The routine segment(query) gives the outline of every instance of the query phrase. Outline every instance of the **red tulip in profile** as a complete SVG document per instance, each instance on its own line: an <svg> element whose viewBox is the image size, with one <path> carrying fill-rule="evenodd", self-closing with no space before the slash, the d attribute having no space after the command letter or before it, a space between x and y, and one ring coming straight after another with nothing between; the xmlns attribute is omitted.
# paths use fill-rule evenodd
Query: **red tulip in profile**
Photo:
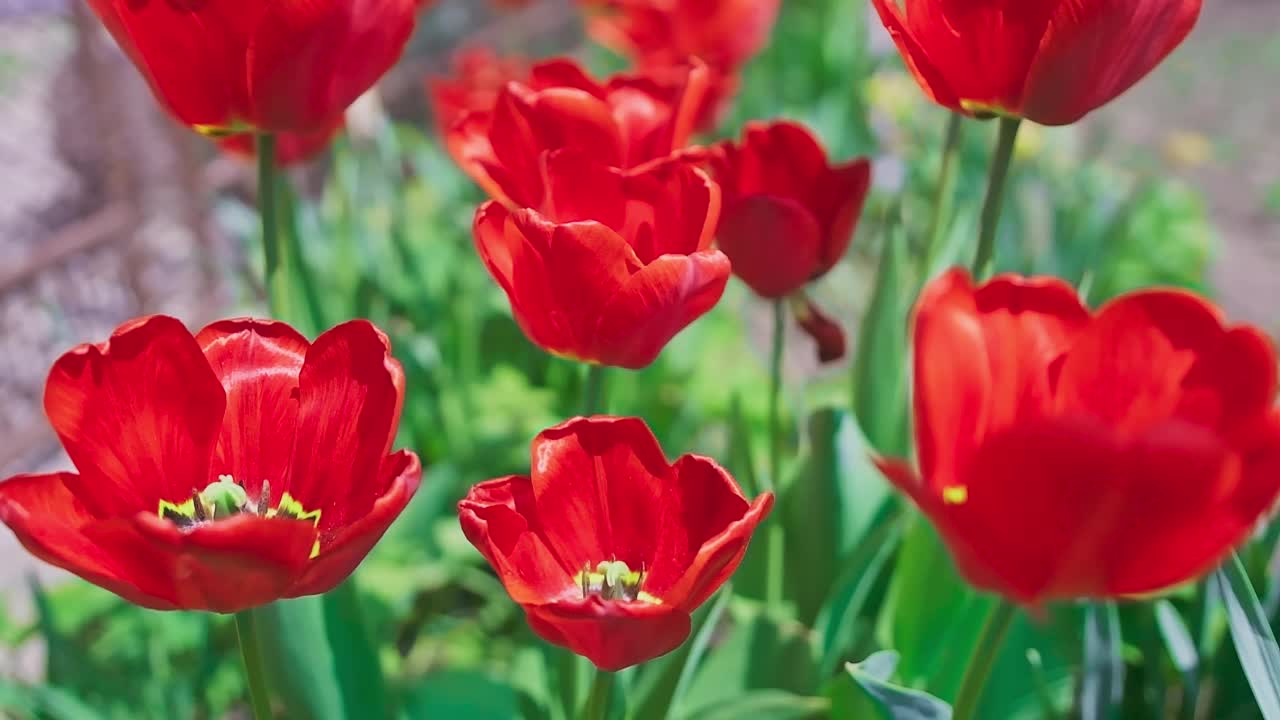
<svg viewBox="0 0 1280 720"><path fill-rule="evenodd" d="M307 162L327 149L336 135L342 131L344 124L340 115L338 120L330 126L314 131L296 133L286 132L276 134L275 162L278 167L287 167ZM256 133L242 133L218 139L217 144L220 149L232 155L249 159L256 158L257 138Z"/></svg>
<svg viewBox="0 0 1280 720"><path fill-rule="evenodd" d="M154 90L161 103L184 124L213 135L255 130L263 132L307 132L331 125L356 98L372 86L399 57L413 29L418 5L412 0L347 0L226 3L208 0L89 0L90 5Z"/></svg>
<svg viewBox="0 0 1280 720"><path fill-rule="evenodd" d="M501 57L486 47L476 46L462 49L452 57L452 75L428 78L426 85L438 132L445 138L454 124L469 112L492 112L502 88L510 81L529 83L531 71L523 59L514 57Z"/></svg>
<svg viewBox="0 0 1280 720"><path fill-rule="evenodd" d="M920 475L899 461L882 461L881 467L936 525L965 577L975 585L1029 605L1065 598L1112 598L1152 593L1195 578L1214 567L1233 547L1243 542L1280 495L1280 416L1273 404L1277 387L1276 353L1266 336L1252 327L1226 326L1215 308L1187 291L1149 290L1122 296L1091 315L1070 286L1056 279L1003 276L975 289L966 273L957 269L928 285L915 312L915 417Z"/></svg>
<svg viewBox="0 0 1280 720"><path fill-rule="evenodd" d="M936 102L958 112L979 116L1001 115L1021 117L1046 125L1070 124L1122 94L1151 71L1186 38L1198 18L1202 0L948 0L905 0L905 8L900 8L897 0L872 0L880 17L923 90Z"/></svg>
<svg viewBox="0 0 1280 720"><path fill-rule="evenodd" d="M841 357L844 349L843 333L802 296L804 286L827 272L842 258L850 242L870 186L871 166L865 158L832 167L822 146L805 127L785 120L770 124L748 123L741 143L722 142L711 151L711 168L723 191L723 208L717 235L718 246L731 260L734 273L759 295L766 298L794 297L800 323L818 342L820 358L828 361Z"/></svg>
<svg viewBox="0 0 1280 720"><path fill-rule="evenodd" d="M664 161L675 151L684 147L693 129L694 115L707 85L706 67L699 65L687 67L674 76L665 72L660 79L643 75L617 75L602 83L593 80L573 61L561 58L535 65L528 83L510 82L500 93L493 109L469 112L453 125L448 137L448 148L459 165L495 199L511 207L540 207L545 197L541 164L544 152L568 147L583 151L600 163L622 169L637 169L656 161Z"/></svg>
<svg viewBox="0 0 1280 720"><path fill-rule="evenodd" d="M321 593L333 588L354 570L415 493L422 473L417 457L407 450L388 455L396 431L404 389L403 373L381 332L366 321L347 322L309 342L283 323L245 319L220 321L193 335L176 319L155 315L122 325L105 344L79 346L57 360L47 382L44 409L78 472L18 476L0 483L0 518L34 555L147 608L236 612L282 598Z"/></svg>
<svg viewBox="0 0 1280 720"><path fill-rule="evenodd" d="M731 270L727 257L710 247L719 209L719 188L704 174L686 163L672 162L637 172L626 172L594 162L578 149L565 149L546 154L543 163L549 193L542 212L532 209L511 210L492 200L477 211L474 227L475 244L488 270L508 296L516 320L530 340L550 352L585 362L636 369L650 365L671 338L714 306L723 294Z"/></svg>
<svg viewBox="0 0 1280 720"><path fill-rule="evenodd" d="M475 486L458 506L463 532L492 565L513 599L522 606L533 630L544 639L588 658L599 668L612 671L653 659L677 648L690 634L690 615L728 579L743 558L754 529L770 512L774 497L767 493L749 503L726 471L709 458L686 454L670 465L653 435L641 419L599 417L575 419L541 433L532 444L530 475L496 479Z"/></svg>

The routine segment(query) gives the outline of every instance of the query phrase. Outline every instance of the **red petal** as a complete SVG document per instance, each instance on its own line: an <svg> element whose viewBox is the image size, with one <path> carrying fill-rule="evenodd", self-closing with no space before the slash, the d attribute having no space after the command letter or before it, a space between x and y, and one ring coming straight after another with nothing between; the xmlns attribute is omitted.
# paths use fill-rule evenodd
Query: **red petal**
<svg viewBox="0 0 1280 720"><path fill-rule="evenodd" d="M1201 0L1132 0L1125 2L1106 0L1061 0L1056 7L1026 80L1023 114L1035 122L1050 125L1070 124L1121 94L1143 78L1183 41L1195 25L1201 9Z"/></svg>
<svg viewBox="0 0 1280 720"><path fill-rule="evenodd" d="M603 164L616 167L623 166L625 161L623 139L611 109L608 104L589 94L574 88L555 87L539 91L532 100L532 111L527 119L536 139L535 159L538 151L562 148L578 148Z"/></svg>
<svg viewBox="0 0 1280 720"><path fill-rule="evenodd" d="M520 210L513 214L495 200L478 208L473 231L476 247L486 267L507 295L516 321L531 341L548 351L565 354L579 353L581 346L575 333L576 329L569 325L553 299L552 278L541 255L550 245L555 226L528 210Z"/></svg>
<svg viewBox="0 0 1280 720"><path fill-rule="evenodd" d="M757 294L766 298L782 298L805 286L819 270L822 238L817 220L808 208L796 200L770 195L750 195L741 198L726 207L717 234L719 247L731 261L734 274L740 278Z"/></svg>
<svg viewBox="0 0 1280 720"><path fill-rule="evenodd" d="M646 577L643 590L691 613L713 594L735 571L746 551L754 530L772 510L774 496L766 492L749 505L726 471L708 458L687 455L680 458L674 466L675 482L663 500L662 517L655 530L659 542L651 570Z"/></svg>
<svg viewBox="0 0 1280 720"><path fill-rule="evenodd" d="M1078 337L1065 357L1058 379L1058 407L1065 412L1084 412L1101 419L1122 432L1139 432L1152 424L1172 417L1182 401L1184 380L1196 362L1195 352L1181 349L1153 323L1139 300L1120 300L1102 309L1095 320ZM1222 331L1215 324L1212 328L1219 337Z"/></svg>
<svg viewBox="0 0 1280 720"><path fill-rule="evenodd" d="M627 198L624 194L624 180L620 171L602 163L578 148L565 148L543 154L546 195L542 212L547 219L557 223L565 223L592 220L597 221L616 231L622 232L628 209Z"/></svg>
<svg viewBox="0 0 1280 720"><path fill-rule="evenodd" d="M815 212L825 230L819 268L821 273L827 272L845 255L864 207L866 198L871 186L871 162L864 157L832 169L820 186L814 201Z"/></svg>
<svg viewBox="0 0 1280 720"><path fill-rule="evenodd" d="M818 361L823 364L837 361L844 357L846 350L846 343L844 331L841 325L826 315L808 298L802 296L792 303L793 313L802 330L814 340L816 346Z"/></svg>
<svg viewBox="0 0 1280 720"><path fill-rule="evenodd" d="M654 361L668 342L684 328L710 310L723 295L731 270L729 259L720 251L702 251L688 256L664 255L632 276L603 308L594 338L591 356L603 364L635 369L646 367Z"/></svg>
<svg viewBox="0 0 1280 720"><path fill-rule="evenodd" d="M488 560L514 601L521 604L538 604L581 597L581 592L573 577L583 566L564 561L552 551L544 540L529 478L512 476L482 483L473 487L459 504L459 518L465 536Z"/></svg>
<svg viewBox="0 0 1280 720"><path fill-rule="evenodd" d="M955 484L984 436L1047 412L1052 400L1050 365L1062 353L1073 335L1088 321L1088 313L1071 287L1056 279L1000 277L975 290L966 272L954 269L927 285L916 308L914 337L916 433L922 475L935 492Z"/></svg>
<svg viewBox="0 0 1280 720"><path fill-rule="evenodd" d="M898 5L897 0L871 0L884 26L897 46L904 61L922 89L932 101L956 111L963 111L960 105L960 98L943 71L944 66L937 64L930 58L921 42L908 27L907 21Z"/></svg>
<svg viewBox="0 0 1280 720"><path fill-rule="evenodd" d="M615 671L659 657L679 647L689 635L691 627L690 615L680 609L664 605L639 602L628 603L604 601L597 597L546 605L526 605L525 609L531 628L546 641L566 648L589 659L601 670Z"/></svg>
<svg viewBox="0 0 1280 720"><path fill-rule="evenodd" d="M698 161L673 158L628 173L625 180L625 193L629 201L626 227L620 231L632 246L641 262L647 264L664 254L689 254L708 249L712 243L720 214L721 200L719 186L693 164Z"/></svg>
<svg viewBox="0 0 1280 720"><path fill-rule="evenodd" d="M251 32L261 14L261 3L238 0L219 3L112 0L91 0L90 4L151 86L157 98L184 124L223 127L248 118L250 111L245 80L245 54Z"/></svg>
<svg viewBox="0 0 1280 720"><path fill-rule="evenodd" d="M584 359L597 359L600 343L595 337L602 312L606 310L611 299L623 293L641 265L629 244L613 230L598 222L580 222L555 226L550 244L543 257L548 276L552 305L542 312L551 312L570 329L578 344L576 349Z"/></svg>
<svg viewBox="0 0 1280 720"><path fill-rule="evenodd" d="M397 61L415 25L416 5L412 0L352 0L338 3L315 0L275 0L266 5L248 50L249 90L257 126L270 131L299 131L316 129L332 121L369 88Z"/></svg>
<svg viewBox="0 0 1280 720"><path fill-rule="evenodd" d="M305 564L315 542L316 531L310 522L239 514L185 531L153 514L140 513L136 516L89 523L83 527L83 534L119 563L122 576L149 597L143 600L130 599L147 607L233 613L279 600Z"/></svg>
<svg viewBox="0 0 1280 720"><path fill-rule="evenodd" d="M509 207L517 207L516 202L507 194L507 187L520 194L510 176L502 171L489 136L490 127L495 113L478 111L465 114L451 126L445 138L446 148L459 167L479 185L491 197Z"/></svg>
<svg viewBox="0 0 1280 720"><path fill-rule="evenodd" d="M551 551L562 560L565 567L578 568L617 558L634 569L653 566L657 539L654 531L658 526L665 496L672 484L672 471L652 433L641 419L600 417L577 418L538 434L531 447L531 482L542 533Z"/></svg>
<svg viewBox="0 0 1280 720"><path fill-rule="evenodd" d="M71 492L97 517L145 512L156 513L161 499L181 503L210 483L209 461L221 426L226 399L221 386L192 335L179 321L162 315L134 320L118 328L109 341L101 345L82 345L66 353L54 364L47 381L44 403L47 416L81 475L66 476Z"/></svg>
<svg viewBox="0 0 1280 720"><path fill-rule="evenodd" d="M263 480L269 481L273 507L288 487L298 416L298 375L310 343L287 324L266 320L237 319L218 322L203 329L196 337L211 367L222 383L227 399L226 410L211 467L211 476L230 474L244 487L251 498L258 498Z"/></svg>
<svg viewBox="0 0 1280 720"><path fill-rule="evenodd" d="M312 559L305 572L287 592L288 598L328 592L346 579L364 559L404 509L417 490L421 481L422 469L417 456L410 451L400 451L387 458L380 472L382 490L367 514L329 536L321 538L320 554Z"/></svg>
<svg viewBox="0 0 1280 720"><path fill-rule="evenodd" d="M916 63L917 76L926 75L921 84L936 89L923 66L928 62L946 78L947 84L958 99L1005 110L1017 114L1022 106L1022 95L1029 71L1054 10L1062 3L1058 0L1000 0L978 3L967 0L908 0L906 14L910 35L928 55L926 60L916 53L903 52ZM880 8L882 17L890 27L885 8ZM877 0L878 7L892 0ZM951 104L938 98L944 104Z"/></svg>
<svg viewBox="0 0 1280 720"><path fill-rule="evenodd" d="M122 568L128 561L112 555L103 547L84 535L82 527L97 520L71 493L65 482L70 473L58 473L47 475L20 475L0 483L0 521L8 525L25 548L41 560L69 571L132 602L162 609L172 609L171 603L146 593L125 576Z"/></svg>
<svg viewBox="0 0 1280 720"><path fill-rule="evenodd" d="M391 356L387 337L368 321L355 320L340 325L320 335L308 351L299 378L300 410L292 476L288 490L308 511L321 510L319 528L323 536L353 523L369 514L382 491L379 472L395 436L404 394L404 376L400 364Z"/></svg>

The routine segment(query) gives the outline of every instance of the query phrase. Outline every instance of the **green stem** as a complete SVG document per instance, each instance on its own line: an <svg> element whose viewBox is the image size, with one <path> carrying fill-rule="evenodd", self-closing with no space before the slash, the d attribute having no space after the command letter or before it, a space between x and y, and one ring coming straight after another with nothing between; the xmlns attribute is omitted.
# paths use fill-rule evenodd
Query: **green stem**
<svg viewBox="0 0 1280 720"><path fill-rule="evenodd" d="M988 616L979 636L978 641L964 674L954 705L953 720L969 720L975 717L985 685L1016 612L1016 606L1008 601L1001 599Z"/></svg>
<svg viewBox="0 0 1280 720"><path fill-rule="evenodd" d="M257 634L254 610L246 610L235 614L235 621L253 714L254 720L269 720L272 716L265 674L261 647Z"/></svg>
<svg viewBox="0 0 1280 720"><path fill-rule="evenodd" d="M268 301L271 312L277 318L289 320L287 281L288 269L284 267L286 251L282 246L279 229L276 175L276 136L270 133L264 133L257 136L256 145L258 164L258 200L261 223L264 258L264 283L267 289Z"/></svg>
<svg viewBox="0 0 1280 720"><path fill-rule="evenodd" d="M963 133L963 116L954 112L948 114L938 182L933 202L933 212L926 238L925 271L929 270L940 252L945 230L947 226L946 219L950 216L958 165L956 161Z"/></svg>
<svg viewBox="0 0 1280 720"><path fill-rule="evenodd" d="M1014 150L1017 133L1021 123L1021 118L1000 118L997 144L991 165L987 190L981 215L978 248L972 268L975 279L980 279L988 273L994 255L996 235L1004 199L1006 181Z"/></svg>
<svg viewBox="0 0 1280 720"><path fill-rule="evenodd" d="M781 482L781 456L782 448L781 395L785 342L786 308L784 299L776 299L773 306L773 327L770 369L770 389L768 411L769 452L768 471L762 484L764 491L777 492ZM766 599L772 607L780 607L784 599L784 546L785 538L780 520L775 517L766 520L765 539L767 544L766 567Z"/></svg>
<svg viewBox="0 0 1280 720"><path fill-rule="evenodd" d="M605 366L593 363L587 366L587 372L584 384L583 397L583 416L590 416L604 411L604 385L606 370Z"/></svg>
<svg viewBox="0 0 1280 720"><path fill-rule="evenodd" d="M612 672L597 669L595 675L586 704L581 715L582 720L604 720L608 717L616 675Z"/></svg>

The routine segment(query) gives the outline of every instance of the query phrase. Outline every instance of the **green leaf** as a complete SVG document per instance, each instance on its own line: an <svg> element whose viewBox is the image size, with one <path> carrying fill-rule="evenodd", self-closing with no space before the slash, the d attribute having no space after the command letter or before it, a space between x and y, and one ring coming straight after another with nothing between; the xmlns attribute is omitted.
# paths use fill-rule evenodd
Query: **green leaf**
<svg viewBox="0 0 1280 720"><path fill-rule="evenodd" d="M700 707L680 717L690 720L739 720L746 717L755 720L817 720L826 716L830 701L822 697L804 696L777 690L763 690L743 694L734 698Z"/></svg>
<svg viewBox="0 0 1280 720"><path fill-rule="evenodd" d="M1080 704L1082 720L1105 720L1111 717L1119 706L1123 695L1124 677L1124 663L1121 655L1122 645L1119 612L1113 603L1091 603L1086 610L1084 626L1084 666L1081 681Z"/></svg>
<svg viewBox="0 0 1280 720"><path fill-rule="evenodd" d="M905 237L895 217L891 217L887 227L874 289L868 309L861 322L853 366L853 409L870 445L882 453L890 455L904 455L909 450L907 384L907 309L909 288L906 266L902 259Z"/></svg>
<svg viewBox="0 0 1280 720"><path fill-rule="evenodd" d="M807 696L817 691L819 685L810 633L800 624L768 614L757 605L740 600L730 606L731 627L724 632L723 639L698 670L682 703L681 708L706 708L732 702L745 693L753 690L774 689ZM694 713L681 712L679 716L702 717Z"/></svg>
<svg viewBox="0 0 1280 720"><path fill-rule="evenodd" d="M1190 633L1177 610L1168 599L1159 599L1153 607L1160 634L1174 665L1188 681L1196 675L1199 665L1199 653Z"/></svg>
<svg viewBox="0 0 1280 720"><path fill-rule="evenodd" d="M628 692L628 702L636 709L627 716L633 720L661 720L677 710L710 644L712 638L732 597L732 586L725 585L711 604L694 614L691 639L669 655L642 665L639 676Z"/></svg>
<svg viewBox="0 0 1280 720"><path fill-rule="evenodd" d="M870 697L884 720L951 720L952 710L948 704L924 692L903 687L890 682L899 659L898 653L890 651L882 651L869 657L861 663L850 663L846 665L846 670L859 687Z"/></svg>
<svg viewBox="0 0 1280 720"><path fill-rule="evenodd" d="M809 446L797 473L785 490L780 509L786 535L786 586L789 598L795 603L798 619L807 626L813 623L827 598L847 556L872 526L880 509L891 495L887 484L869 459L869 450L853 418L846 412L829 408L813 413L808 422Z"/></svg>
<svg viewBox="0 0 1280 720"><path fill-rule="evenodd" d="M406 703L405 713L410 720L433 720L451 718L465 718L469 720L509 720L522 716L520 698L513 688L482 673L471 671L440 671L428 674L414 689Z"/></svg>
<svg viewBox="0 0 1280 720"><path fill-rule="evenodd" d="M389 714L383 675L377 651L376 638L372 637L362 611L355 578L351 578L323 597L326 633L333 655L335 672L341 687L347 718L387 718Z"/></svg>
<svg viewBox="0 0 1280 720"><path fill-rule="evenodd" d="M1211 580L1223 600L1227 611L1229 627L1240 663L1251 688L1258 707L1265 720L1280 720L1280 650L1251 583L1238 556L1234 554L1214 574Z"/></svg>

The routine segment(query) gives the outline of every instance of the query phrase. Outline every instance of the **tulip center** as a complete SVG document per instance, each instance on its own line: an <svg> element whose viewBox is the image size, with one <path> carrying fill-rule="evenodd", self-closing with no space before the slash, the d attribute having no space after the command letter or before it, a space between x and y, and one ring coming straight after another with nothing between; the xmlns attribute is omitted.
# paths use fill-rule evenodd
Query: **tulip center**
<svg viewBox="0 0 1280 720"><path fill-rule="evenodd" d="M598 596L606 600L630 602L643 602L658 604L661 600L641 590L646 574L643 567L638 571L632 571L625 562L614 560L599 562L593 572L589 563L584 563L582 570L574 576L575 581L581 590L583 598Z"/></svg>
<svg viewBox="0 0 1280 720"><path fill-rule="evenodd" d="M307 511L304 506L285 492L276 506L271 506L270 482L263 480L258 498L251 499L246 489L230 475L219 475L218 479L183 503L174 503L160 499L158 513L161 518L169 520L183 530L190 530L204 524L236 515L249 514L264 517L280 517L308 521L317 527L321 516L321 510ZM318 539L311 556L318 554L319 544Z"/></svg>

